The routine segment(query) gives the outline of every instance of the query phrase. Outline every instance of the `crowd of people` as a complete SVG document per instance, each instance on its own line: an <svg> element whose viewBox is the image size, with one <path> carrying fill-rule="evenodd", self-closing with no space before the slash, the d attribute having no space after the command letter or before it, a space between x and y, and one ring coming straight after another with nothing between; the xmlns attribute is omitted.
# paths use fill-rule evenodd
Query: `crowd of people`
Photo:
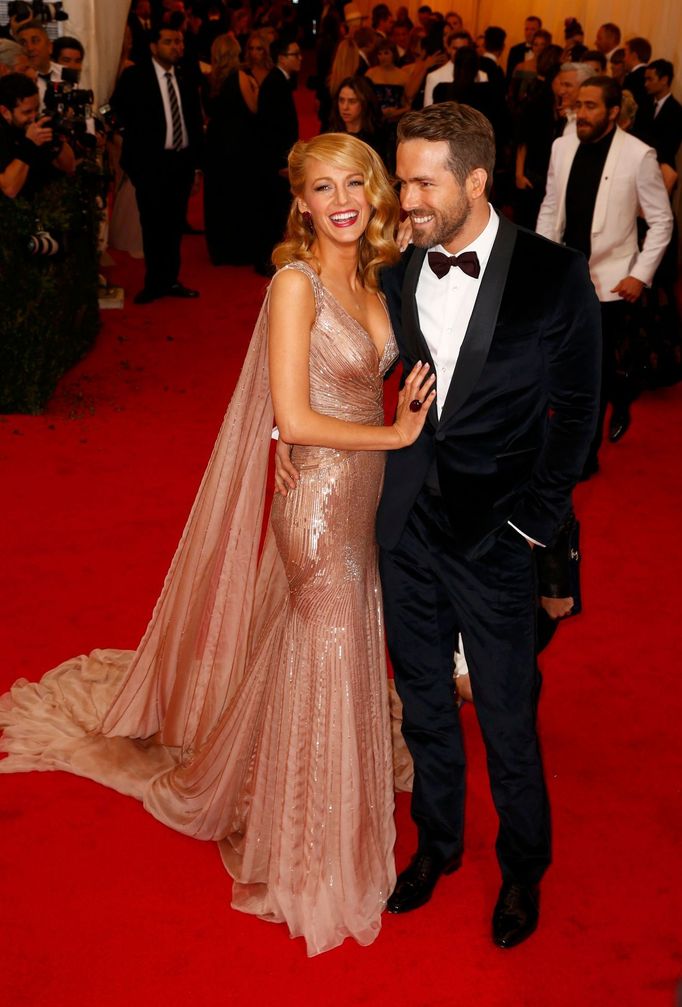
<svg viewBox="0 0 682 1007"><path fill-rule="evenodd" d="M9 756L0 769L61 767L135 794L161 821L193 836L219 840L238 909L287 923L315 955L351 936L364 945L378 936L381 912L408 913L427 903L438 881L462 865L465 764L453 680L454 651L466 659L500 825L496 849L503 883L491 918L494 944L509 949L532 935L539 920L539 884L551 860L549 810L535 719L539 691L537 605L554 619L577 608L577 586L550 565L546 598L536 598L536 574L556 546L571 554L572 489L596 472L608 401L612 441L626 434L635 389L631 369L644 330L667 344L648 343L648 361L680 368L672 203L682 110L670 92L674 68L638 36L622 41L616 24L601 25L591 51L575 18L567 19L561 46L533 15L503 68L506 32L494 25L474 39L454 11L442 17L423 5L414 25L405 10L376 4L369 26L353 3L322 12L313 80L319 102L321 135L301 143L293 91L308 35L288 4L234 10L223 4L137 0L131 13L121 73L110 103L123 133L121 164L135 191L145 253L145 284L134 301L199 297L178 278L187 204L198 174L204 173L207 244L214 264L248 263L273 276L234 398L148 631L136 653L99 650L50 672L37 687L20 684L0 708ZM383 645L384 627L403 710L402 729L414 766L412 807L419 843L413 861L396 877L393 860L393 763ZM258 551L273 414L279 427L275 499L261 558ZM399 358L405 372L394 423L383 421L383 378ZM400 256L395 234L402 211L406 251ZM113 735L122 743L114 761L105 742ZM38 66L27 33L24 44L30 65Z"/></svg>

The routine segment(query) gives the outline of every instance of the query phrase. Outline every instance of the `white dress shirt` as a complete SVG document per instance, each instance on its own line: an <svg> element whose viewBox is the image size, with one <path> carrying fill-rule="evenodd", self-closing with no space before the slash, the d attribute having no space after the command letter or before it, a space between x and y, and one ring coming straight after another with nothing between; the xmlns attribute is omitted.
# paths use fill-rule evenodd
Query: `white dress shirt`
<svg viewBox="0 0 682 1007"><path fill-rule="evenodd" d="M456 254L475 250L479 260L480 272L478 278L471 277L458 267L452 267L444 277L438 278L429 265L428 254L424 259L416 289L416 302L420 327L429 349L436 373L436 407L439 420L441 415L466 333L499 227L499 217L489 204L489 218L486 227L471 243ZM440 244L431 249L451 256ZM508 522L517 532L528 538L522 530ZM538 545L543 544L532 539L528 539Z"/></svg>
<svg viewBox="0 0 682 1007"><path fill-rule="evenodd" d="M51 61L48 74L44 75L39 74L37 83L39 94L40 107L41 113L44 108L45 102L45 95L48 81L44 78L49 76L50 81L62 81L62 66Z"/></svg>
<svg viewBox="0 0 682 1007"><path fill-rule="evenodd" d="M480 235L460 252L473 251L477 253L481 270L478 278L474 279L455 266L440 280L429 266L428 255L424 259L416 289L416 300L420 325L436 369L437 413L440 418L460 351L471 317L480 286L499 227L499 219L495 211L489 206L489 221ZM432 250L451 255L439 244Z"/></svg>
<svg viewBox="0 0 682 1007"><path fill-rule="evenodd" d="M440 67L429 72L426 77L423 106L426 107L434 103L434 99L433 95L436 86L441 83L453 84L454 78L454 61L449 61L441 67ZM475 83L484 83L488 82L488 75L484 71L478 70L475 79Z"/></svg>
<svg viewBox="0 0 682 1007"><path fill-rule="evenodd" d="M165 150L174 150L172 116L166 76L167 72L171 74L171 82L176 94L179 109L182 128L182 148L187 148L189 141L183 111L182 101L175 73L173 68L167 71L153 58L152 63L156 73L161 94L166 122L166 131Z"/></svg>
<svg viewBox="0 0 682 1007"><path fill-rule="evenodd" d="M670 96L671 92L669 92L661 98L654 101L654 111L653 115L654 119L656 118L665 102Z"/></svg>

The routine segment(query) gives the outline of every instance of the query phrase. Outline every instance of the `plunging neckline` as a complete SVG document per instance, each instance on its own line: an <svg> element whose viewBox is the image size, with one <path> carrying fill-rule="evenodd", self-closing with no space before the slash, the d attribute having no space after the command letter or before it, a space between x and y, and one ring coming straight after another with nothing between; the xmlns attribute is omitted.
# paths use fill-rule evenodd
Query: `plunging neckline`
<svg viewBox="0 0 682 1007"><path fill-rule="evenodd" d="M391 340L391 336L393 331L387 305L380 293L376 293L385 312L389 326L389 331L382 350L380 353L368 329L360 323L358 319L349 312L329 288L322 282L321 278L318 277L323 288L335 303L348 318L355 323L364 334L376 353L379 364L383 361L386 351Z"/></svg>

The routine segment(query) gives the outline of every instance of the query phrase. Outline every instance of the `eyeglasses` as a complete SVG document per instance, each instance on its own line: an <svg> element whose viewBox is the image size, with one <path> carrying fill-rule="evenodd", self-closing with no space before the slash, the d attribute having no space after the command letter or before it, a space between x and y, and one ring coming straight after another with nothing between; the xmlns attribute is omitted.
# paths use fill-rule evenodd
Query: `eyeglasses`
<svg viewBox="0 0 682 1007"><path fill-rule="evenodd" d="M299 50L295 51L287 52L283 55L287 56L292 57L302 57L302 52Z"/></svg>

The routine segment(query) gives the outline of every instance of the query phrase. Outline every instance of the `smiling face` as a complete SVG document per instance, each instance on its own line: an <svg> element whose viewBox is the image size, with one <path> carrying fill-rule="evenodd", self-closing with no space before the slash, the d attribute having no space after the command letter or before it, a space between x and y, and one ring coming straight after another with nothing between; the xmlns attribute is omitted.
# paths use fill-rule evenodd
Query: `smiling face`
<svg viewBox="0 0 682 1007"><path fill-rule="evenodd" d="M470 221L473 209L468 183L464 187L459 183L447 163L449 148L447 141L430 141L422 139L413 139L399 143L397 150L397 161L396 174L400 182L400 199L402 208L410 218L413 230L412 241L417 248L429 248L439 244L446 247L460 235Z"/></svg>
<svg viewBox="0 0 682 1007"><path fill-rule="evenodd" d="M337 243L347 244L357 242L363 234L369 221L372 209L366 195L363 173L352 168L340 168L312 157L307 160L303 196L298 199L298 208L301 213L309 212L312 217L313 226L318 239L323 236Z"/></svg>
<svg viewBox="0 0 682 1007"><path fill-rule="evenodd" d="M52 42L44 31L39 28L27 28L19 33L19 40L25 50L31 65L40 73L49 73L52 51Z"/></svg>
<svg viewBox="0 0 682 1007"><path fill-rule="evenodd" d="M531 45L535 34L541 28L541 23L535 18L527 18L524 24L524 38L527 45Z"/></svg>

